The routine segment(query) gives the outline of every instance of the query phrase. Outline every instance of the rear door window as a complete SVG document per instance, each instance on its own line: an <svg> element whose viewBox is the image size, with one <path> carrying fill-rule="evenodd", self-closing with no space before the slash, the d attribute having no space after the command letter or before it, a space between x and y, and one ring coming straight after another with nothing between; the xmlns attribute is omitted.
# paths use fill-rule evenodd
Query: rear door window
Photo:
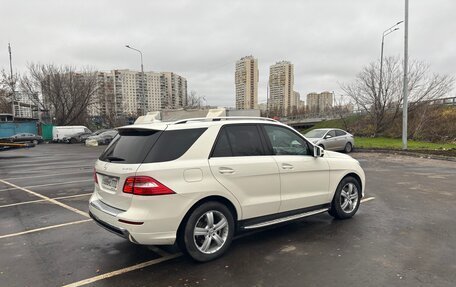
<svg viewBox="0 0 456 287"><path fill-rule="evenodd" d="M146 156L163 132L162 131L145 129L120 129L119 133L99 158L100 160L108 162L124 163L129 164L142 163Z"/></svg>
<svg viewBox="0 0 456 287"><path fill-rule="evenodd" d="M216 144L213 151L212 157L228 157L232 156L232 152L230 144L229 144L227 135L224 129L222 129L219 136Z"/></svg>
<svg viewBox="0 0 456 287"><path fill-rule="evenodd" d="M346 135L346 132L345 132L341 130L336 130L335 132L337 137L338 136L342 136Z"/></svg>
<svg viewBox="0 0 456 287"><path fill-rule="evenodd" d="M162 162L169 161L177 159L183 155L195 142L204 132L207 128L200 128L196 129L192 129L174 130L164 131L156 143L147 155L143 163L147 163Z"/></svg>
<svg viewBox="0 0 456 287"><path fill-rule="evenodd" d="M257 125L233 125L223 127L221 131L216 144L214 148L212 156L215 157L240 156L257 156L264 155L264 151L261 140L259 131Z"/></svg>

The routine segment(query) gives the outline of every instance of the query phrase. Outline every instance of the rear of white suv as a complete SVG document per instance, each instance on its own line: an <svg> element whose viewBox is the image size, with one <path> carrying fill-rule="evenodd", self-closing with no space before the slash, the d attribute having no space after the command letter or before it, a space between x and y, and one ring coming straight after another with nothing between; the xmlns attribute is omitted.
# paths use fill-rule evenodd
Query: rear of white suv
<svg viewBox="0 0 456 287"><path fill-rule="evenodd" d="M350 157L329 152L324 157L320 148L314 146L294 130L284 125L264 119L248 120L183 121L179 123L166 124L162 123L135 125L119 128L119 134L107 148L96 163L94 172L95 186L94 193L90 200L90 215L103 227L138 244L163 245L178 243L190 256L199 261L211 260L223 254L229 246L235 232L239 230L257 228L327 211L337 218L349 218L357 211L364 186L364 174L358 163Z"/></svg>

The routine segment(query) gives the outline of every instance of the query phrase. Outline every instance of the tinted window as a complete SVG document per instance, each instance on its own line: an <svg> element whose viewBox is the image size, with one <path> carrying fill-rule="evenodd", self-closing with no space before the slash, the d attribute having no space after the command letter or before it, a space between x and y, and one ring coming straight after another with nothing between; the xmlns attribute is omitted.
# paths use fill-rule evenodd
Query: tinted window
<svg viewBox="0 0 456 287"><path fill-rule="evenodd" d="M162 132L163 131L134 129L119 129L119 135L117 135L99 159L103 161L122 163L142 163L148 153L159 137Z"/></svg>
<svg viewBox="0 0 456 287"><path fill-rule="evenodd" d="M262 144L260 139L260 135L258 129L256 125L234 125L224 127L221 131L221 135L218 140L214 149L213 156L255 156L264 155Z"/></svg>
<svg viewBox="0 0 456 287"><path fill-rule="evenodd" d="M146 163L161 162L174 160L182 156L194 143L203 133L207 129L203 128L198 129L188 129L180 130L164 131L156 143L152 148L144 161Z"/></svg>
<svg viewBox="0 0 456 287"><path fill-rule="evenodd" d="M274 155L309 155L309 150L306 141L289 129L284 127L268 125L265 125L264 128L272 146Z"/></svg>
<svg viewBox="0 0 456 287"><path fill-rule="evenodd" d="M345 132L341 130L336 130L335 132L337 137L338 136L342 136L346 135L346 132Z"/></svg>
<svg viewBox="0 0 456 287"><path fill-rule="evenodd" d="M330 135L331 137L335 137L336 135L334 130L332 130L328 132L326 136Z"/></svg>
<svg viewBox="0 0 456 287"><path fill-rule="evenodd" d="M225 129L221 129L217 142L214 148L212 156L215 157L225 157L232 156L232 152L231 149Z"/></svg>

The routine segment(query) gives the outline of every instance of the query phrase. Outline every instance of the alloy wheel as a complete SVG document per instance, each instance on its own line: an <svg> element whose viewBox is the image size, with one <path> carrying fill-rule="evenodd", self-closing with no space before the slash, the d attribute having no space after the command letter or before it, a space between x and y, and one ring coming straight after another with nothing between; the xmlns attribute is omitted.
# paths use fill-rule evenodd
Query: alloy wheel
<svg viewBox="0 0 456 287"><path fill-rule="evenodd" d="M351 213L356 208L359 198L358 190L355 184L348 182L342 189L340 196L341 209L346 213Z"/></svg>
<svg viewBox="0 0 456 287"><path fill-rule="evenodd" d="M229 227L227 219L221 212L214 210L210 210L204 214L198 219L194 228L193 234L194 242L199 251L205 254L212 254L216 252L221 249L224 245L228 236Z"/></svg>

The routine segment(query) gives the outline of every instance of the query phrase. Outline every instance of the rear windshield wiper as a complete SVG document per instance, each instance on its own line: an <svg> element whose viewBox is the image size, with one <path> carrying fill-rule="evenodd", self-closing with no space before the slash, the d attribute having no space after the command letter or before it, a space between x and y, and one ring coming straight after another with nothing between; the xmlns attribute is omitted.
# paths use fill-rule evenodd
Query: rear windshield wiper
<svg viewBox="0 0 456 287"><path fill-rule="evenodd" d="M125 159L119 157L113 156L106 156L105 158L111 162L114 161L125 161Z"/></svg>

